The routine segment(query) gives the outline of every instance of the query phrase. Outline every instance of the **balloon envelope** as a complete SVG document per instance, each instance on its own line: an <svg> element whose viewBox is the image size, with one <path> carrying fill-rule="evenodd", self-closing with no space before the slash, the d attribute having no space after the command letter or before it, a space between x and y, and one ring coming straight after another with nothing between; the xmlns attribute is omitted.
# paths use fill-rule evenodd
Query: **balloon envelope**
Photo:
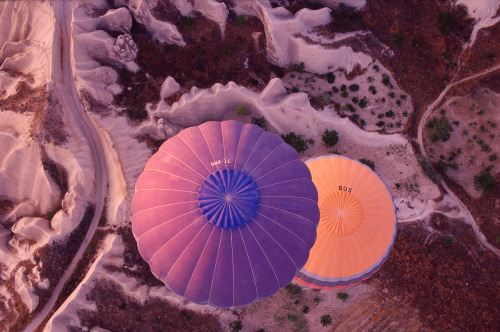
<svg viewBox="0 0 500 332"><path fill-rule="evenodd" d="M141 255L149 264L153 273L172 290L193 302L221 307L244 305L271 295L291 281L296 273L305 263L316 236L316 229L319 218L316 189L311 179L310 171L300 159L296 151L279 137L256 126L233 121L205 123L197 127L188 128L166 141L150 159L138 179L132 205L132 228Z"/></svg>
<svg viewBox="0 0 500 332"><path fill-rule="evenodd" d="M320 220L317 231L317 239L310 253L309 259L305 265L296 275L297 280L314 288L332 288L349 286L369 277L380 267L387 258L393 245L396 234L396 227L397 221L392 197L384 183L370 168L358 162L339 156L326 156L309 160L306 164L309 168L314 182L318 190L320 211Z"/></svg>

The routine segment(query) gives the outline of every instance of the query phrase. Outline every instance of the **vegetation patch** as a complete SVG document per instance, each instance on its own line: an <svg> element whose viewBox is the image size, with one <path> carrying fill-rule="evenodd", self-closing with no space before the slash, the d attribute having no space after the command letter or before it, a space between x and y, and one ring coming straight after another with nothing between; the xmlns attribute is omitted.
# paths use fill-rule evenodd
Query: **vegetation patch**
<svg viewBox="0 0 500 332"><path fill-rule="evenodd" d="M440 140L444 142L450 138L453 129L447 117L443 115L440 118L434 117L427 122L426 126L430 131L430 137L432 142L436 142Z"/></svg>
<svg viewBox="0 0 500 332"><path fill-rule="evenodd" d="M481 191L485 193L487 193L491 192L494 187L495 183L495 179L490 173L488 169L487 169L474 176L474 185L476 190Z"/></svg>
<svg viewBox="0 0 500 332"><path fill-rule="evenodd" d="M337 144L339 140L338 136L338 132L334 130L325 130L325 131L322 136L322 139L326 146L331 147L332 147Z"/></svg>
<svg viewBox="0 0 500 332"><path fill-rule="evenodd" d="M309 146L309 144L313 144L315 142L311 139L306 140L304 136L304 135L299 134L298 136L295 132L291 132L285 135L281 135L281 137L285 142L293 147L296 151L300 153L306 151Z"/></svg>

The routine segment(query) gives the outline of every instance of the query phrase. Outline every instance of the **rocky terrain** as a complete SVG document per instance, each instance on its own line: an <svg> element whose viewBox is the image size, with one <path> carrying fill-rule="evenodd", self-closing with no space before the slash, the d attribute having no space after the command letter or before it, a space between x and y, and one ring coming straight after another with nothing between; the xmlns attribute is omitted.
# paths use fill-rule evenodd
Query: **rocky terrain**
<svg viewBox="0 0 500 332"><path fill-rule="evenodd" d="M2 331L252 331L453 330L500 331L499 281L500 269L500 1L301 0L94 0L90 1L0 1L0 325ZM387 185L397 209L398 235L388 260L372 278L352 287L330 290L313 290L293 282L273 296L248 306L223 309L193 304L173 293L154 277L139 254L130 228L131 218L130 205L136 181L145 164L163 142L185 128L206 122L226 120L253 123L279 135L295 134L296 140L290 142L305 160L322 154L340 154L369 164ZM322 138L326 130L337 132L339 141L330 147Z"/></svg>

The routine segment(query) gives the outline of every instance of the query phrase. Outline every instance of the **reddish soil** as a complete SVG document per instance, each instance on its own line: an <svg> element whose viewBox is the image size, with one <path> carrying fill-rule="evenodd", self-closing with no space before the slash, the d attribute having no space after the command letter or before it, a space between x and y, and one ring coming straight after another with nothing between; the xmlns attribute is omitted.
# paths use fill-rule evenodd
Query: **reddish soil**
<svg viewBox="0 0 500 332"><path fill-rule="evenodd" d="M158 298L147 298L143 305L137 300L127 296L120 285L111 281L102 279L97 282L94 287L87 296L87 300L95 303L98 311L82 310L78 312L82 325L90 330L97 326L110 331L220 331L221 328L216 317L208 314L199 314L193 311L179 308L169 303ZM82 331L78 328L74 328L69 331Z"/></svg>
<svg viewBox="0 0 500 332"><path fill-rule="evenodd" d="M46 153L44 145L40 143L41 158L43 169L47 172L57 185L60 190L60 199L62 200L68 190L68 174L65 168L59 163L51 159Z"/></svg>
<svg viewBox="0 0 500 332"><path fill-rule="evenodd" d="M154 11L155 15L161 19L168 19L176 25L188 45L182 47L160 43L152 39L144 27L134 21L132 29L132 36L137 45L139 50L136 62L141 68L135 75L124 69L119 70L119 83L125 87L123 93L115 97L115 102L119 105L129 107L143 108L146 102L157 102L161 85L167 76L173 77L181 86L182 92L187 92L194 86L201 88L207 88L216 83L226 84L230 81L258 90L262 90L270 79L271 72L275 72L279 77L283 73L282 69L267 62L265 55L265 36L262 23L256 17L228 17L223 38L219 26L215 23L201 16L189 17L183 17L176 11L171 9L168 2L163 1L158 4ZM256 43L251 33L260 33L259 39ZM177 100L168 100L172 102Z"/></svg>
<svg viewBox="0 0 500 332"><path fill-rule="evenodd" d="M481 249L470 226L458 220L450 220L442 215L435 214L427 224L400 224L394 248L384 266L370 280L381 283L381 289L387 289L390 295L418 309L423 323L432 331L444 330L461 331L500 331L500 322L498 318L500 314L499 297L500 282L497 277L500 273L500 260L491 253ZM435 230L431 233L427 230L428 226Z"/></svg>
<svg viewBox="0 0 500 332"><path fill-rule="evenodd" d="M495 184L492 191L488 193L483 193L481 197L477 199L475 199L468 195L464 188L452 180L443 173L443 177L452 190L467 207L473 216L481 231L485 236L488 242L500 250L500 206L499 202L500 194L500 173L497 173L495 179Z"/></svg>
<svg viewBox="0 0 500 332"><path fill-rule="evenodd" d="M39 112L43 111L47 103L47 92L45 86L34 89L30 88L25 82L20 82L16 88L16 93L3 100L0 99L0 109L3 110L10 110L18 113L31 112ZM3 96L0 93L0 98Z"/></svg>
<svg viewBox="0 0 500 332"><path fill-rule="evenodd" d="M456 78L456 80L469 76L494 66L500 63L500 23L497 23L495 26L483 29L479 31L474 44L472 48L465 52L461 59L464 63L461 68ZM500 87L497 84L497 89Z"/></svg>

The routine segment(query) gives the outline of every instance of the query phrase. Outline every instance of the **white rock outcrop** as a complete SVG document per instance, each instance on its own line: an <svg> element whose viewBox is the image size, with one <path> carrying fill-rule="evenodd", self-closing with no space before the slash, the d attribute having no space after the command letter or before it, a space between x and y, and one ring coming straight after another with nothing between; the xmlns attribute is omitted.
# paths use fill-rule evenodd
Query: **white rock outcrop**
<svg viewBox="0 0 500 332"><path fill-rule="evenodd" d="M161 42L183 46L186 44L176 26L170 23L158 20L151 13L151 9L155 7L157 3L157 0L131 0L129 4L129 8L135 19L140 23L144 25L151 34L153 38Z"/></svg>
<svg viewBox="0 0 500 332"><path fill-rule="evenodd" d="M330 9L326 7L318 10L310 10L306 8L299 11L294 15L282 7L273 8L266 2L262 0L245 0L237 3L235 11L242 14L257 16L263 23L267 39L267 54L268 60L277 65L283 67L303 62L307 71L322 74L341 68L351 71L358 63L363 69L373 61L371 57L361 52L354 52L351 47L345 46L334 49L326 48L321 45L308 43L298 35L309 35L316 26L328 24L331 20Z"/></svg>
<svg viewBox="0 0 500 332"><path fill-rule="evenodd" d="M175 80L175 79L170 76L168 76L163 83L160 90L160 98L163 99L167 98L176 92L180 90L180 86Z"/></svg>

